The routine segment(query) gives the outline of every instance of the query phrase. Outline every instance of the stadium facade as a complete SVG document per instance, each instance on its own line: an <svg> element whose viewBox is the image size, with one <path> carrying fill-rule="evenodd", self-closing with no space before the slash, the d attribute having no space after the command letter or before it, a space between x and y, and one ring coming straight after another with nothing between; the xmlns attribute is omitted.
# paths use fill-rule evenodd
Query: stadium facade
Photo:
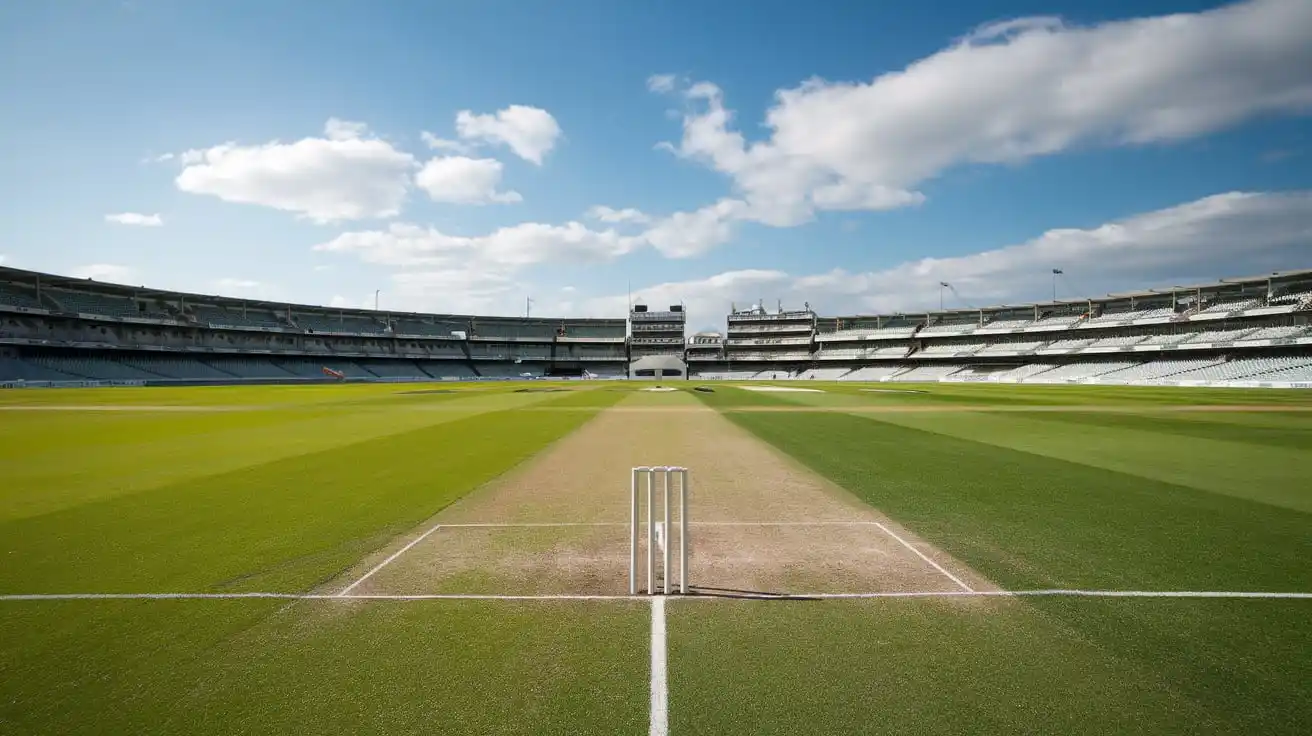
<svg viewBox="0 0 1312 736"><path fill-rule="evenodd" d="M807 304L801 309L731 308L724 333L686 334L686 314L679 304L658 312L638 303L626 319L522 318L426 314L306 306L124 286L0 267L0 384L8 387L113 384L187 384L257 382L466 380L531 377L673 377L676 369L689 378L1142 384L1312 387L1312 270L1113 295L1104 298L907 314L820 317Z"/></svg>

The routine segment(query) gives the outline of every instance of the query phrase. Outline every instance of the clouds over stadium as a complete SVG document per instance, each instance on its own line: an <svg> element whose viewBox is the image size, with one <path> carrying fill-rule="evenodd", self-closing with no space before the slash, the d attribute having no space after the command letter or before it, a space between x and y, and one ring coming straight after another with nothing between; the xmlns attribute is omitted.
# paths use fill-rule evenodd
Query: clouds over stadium
<svg viewBox="0 0 1312 736"><path fill-rule="evenodd" d="M283 210L311 222L350 227L313 248L391 270L413 305L441 310L448 302L517 314L541 264L577 265L609 262L643 252L691 262L736 239L741 224L795 229L829 213L873 213L933 205L924 185L960 166L1009 166L1081 150L1169 146L1261 118L1312 113L1312 4L1303 0L1248 0L1208 11L1076 25L1055 17L1018 17L970 29L935 53L864 80L805 79L776 91L760 120L738 121L732 95L712 80L661 73L646 79L647 91L678 108L678 129L662 144L667 163L686 162L724 181L701 205L677 211L641 202L612 201L598 192L563 217L514 218L533 197L524 177L541 173L566 138L561 124L545 109L514 103L488 113L458 110L447 129L419 130L414 153L362 123L330 118L320 134L291 142L227 143L163 157L182 166L175 183L182 191ZM1068 270L1067 283L1095 294L1130 284L1250 270L1306 232L1306 193L1233 193L1211 197L1087 230L1054 230L1026 242L965 257L920 260L878 272L827 271L804 275L753 267L647 287L653 301L683 298L695 313L722 314L729 302L771 296L810 301L829 311L914 309L937 301L937 282L951 281L963 297L979 303L1043 297L1053 265ZM574 294L557 306L576 313L595 308L617 315L614 298ZM492 223L459 227L443 216L454 207L480 206ZM433 217L416 209L443 206ZM441 292L444 303L422 301Z"/></svg>
<svg viewBox="0 0 1312 736"><path fill-rule="evenodd" d="M763 299L771 306L777 298L796 308L806 301L827 314L912 312L938 308L939 282L950 282L957 292L948 297L947 307L980 307L1048 300L1053 267L1064 271L1057 288L1060 300L1096 297L1127 288L1158 287L1171 278L1200 283L1228 275L1251 275L1278 268L1307 249L1312 239L1312 190L1283 193L1225 193L1087 228L1052 229L1026 241L953 258L925 258L878 271L854 272L838 269L798 275L775 269L736 269L707 277L672 282L635 284L633 295L654 304L685 302L693 327L721 326L732 302L742 306ZM530 265L550 256L601 259L613 257L633 244L617 234L599 242L588 238L586 229L573 222L572 227L548 235L510 229L488 241L447 236L413 226L397 226L387 233L352 234L318 246L321 251L358 252L368 260L412 267L394 277L398 309L466 311L519 314L529 288L520 268L494 264ZM628 297L624 294L587 298L574 294L538 295L537 311L566 316L624 315ZM555 241L556 251L536 251L537 243Z"/></svg>
<svg viewBox="0 0 1312 736"><path fill-rule="evenodd" d="M723 91L714 82L681 82L669 74L652 76L647 85L653 92L678 94L686 107L680 140L660 147L726 175L742 205L720 210L725 220L749 220L783 228L805 223L822 211L885 210L922 204L926 197L916 187L953 167L965 164L1013 164L1082 147L1163 144L1211 133L1261 115L1307 113L1312 105L1312 4L1301 0L1256 0L1205 12L1136 19L1078 28L1053 17L1021 18L982 26L940 52L866 82L833 82L815 78L778 92L764 119L768 138L751 143L737 130Z"/></svg>
<svg viewBox="0 0 1312 736"><path fill-rule="evenodd" d="M1227 276L1258 275L1307 252L1312 238L1312 190L1279 194L1225 193L1085 229L1053 229L1024 242L960 257L911 261L879 271L853 273L841 269L797 276L776 270L737 270L695 280L647 285L633 292L655 304L686 302L693 326L721 325L733 301L741 307L764 298L768 307L778 298L794 309L806 301L825 314L890 313L938 309L939 282L951 283L959 295L948 295L947 308L980 307L1049 300L1053 267L1065 271L1059 283L1058 299L1098 297L1119 289L1161 287L1166 279L1182 279L1182 286ZM627 296L615 295L581 303L581 313L623 313Z"/></svg>

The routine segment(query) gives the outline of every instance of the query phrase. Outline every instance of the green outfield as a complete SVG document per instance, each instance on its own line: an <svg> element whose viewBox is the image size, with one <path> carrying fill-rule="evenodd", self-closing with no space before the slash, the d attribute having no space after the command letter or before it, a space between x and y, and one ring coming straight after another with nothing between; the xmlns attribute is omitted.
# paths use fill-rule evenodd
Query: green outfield
<svg viewBox="0 0 1312 736"><path fill-rule="evenodd" d="M652 731L653 688L668 705L668 733L1308 733L1312 716L1312 392L1060 386L837 384L808 381L776 384L684 383L662 394L621 382L14 390L0 396L0 733L480 733L638 734ZM655 604L626 594L628 468L647 463L685 464L693 471L692 596ZM655 639L669 650L656 683Z"/></svg>

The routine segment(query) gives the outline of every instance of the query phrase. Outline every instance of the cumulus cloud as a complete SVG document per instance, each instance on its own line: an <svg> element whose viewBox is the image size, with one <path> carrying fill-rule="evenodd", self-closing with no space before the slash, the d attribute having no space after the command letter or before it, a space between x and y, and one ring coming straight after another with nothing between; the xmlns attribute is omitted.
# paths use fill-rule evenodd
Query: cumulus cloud
<svg viewBox="0 0 1312 736"><path fill-rule="evenodd" d="M563 132L556 120L549 112L540 108L522 105L513 105L491 114L475 114L467 109L457 113L456 126L457 133L462 140L508 146L516 155L534 164L541 165L546 154L552 150Z"/></svg>
<svg viewBox="0 0 1312 736"><path fill-rule="evenodd" d="M660 93L667 93L674 90L676 83L676 77L672 74L654 74L649 77L647 81L647 87L649 91Z"/></svg>
<svg viewBox="0 0 1312 736"><path fill-rule="evenodd" d="M425 145L434 150L445 151L449 151L457 153L467 153L471 147L459 141L440 138L432 133L427 131L422 131L420 136Z"/></svg>
<svg viewBox="0 0 1312 736"><path fill-rule="evenodd" d="M332 119L325 125L323 137L309 137L291 143L273 142L255 145L228 143L180 154L184 167L174 183L185 192L215 196L230 202L261 205L291 212L319 223L394 216L399 213L408 189L411 171L418 165L413 156L370 134L364 124Z"/></svg>
<svg viewBox="0 0 1312 736"><path fill-rule="evenodd" d="M743 217L747 206L742 200L724 199L692 212L679 212L656 220L642 236L644 240L664 255L671 258L684 258L696 256L730 240L734 234L734 223Z"/></svg>
<svg viewBox="0 0 1312 736"><path fill-rule="evenodd" d="M839 269L795 277L778 271L733 271L710 278L663 284L634 290L655 303L686 301L691 321L721 325L732 301L742 305L764 298L769 306L781 298L786 306L799 307L807 300L826 314L913 312L938 308L939 282L948 282L957 290L948 300L948 307L977 306L1045 301L1051 297L1052 268L1063 269L1059 299L1095 298L1115 291L1189 284L1305 266L1307 243L1312 242L1312 190L1282 193L1225 193L1087 228L1056 228L1022 243L958 257L919 259L879 271L851 272ZM626 297L616 296L592 300L589 304L605 308Z"/></svg>
<svg viewBox="0 0 1312 736"><path fill-rule="evenodd" d="M639 210L633 208L615 209L607 206L597 205L588 210L587 217L609 223L631 223L644 224L650 222L651 218Z"/></svg>
<svg viewBox="0 0 1312 736"><path fill-rule="evenodd" d="M753 300L775 295L789 288L790 276L783 271L766 269L744 269L726 272L700 279L652 284L635 289L632 296L634 303L645 303L660 308L673 304L683 304L688 314L689 323L695 330L718 325L723 332L724 316L736 299L741 307ZM584 314L626 314L629 298L626 294L586 299L579 302L579 313Z"/></svg>
<svg viewBox="0 0 1312 736"><path fill-rule="evenodd" d="M434 202L463 204L512 203L523 201L521 195L514 191L498 191L503 165L495 159L475 159L462 156L436 157L427 162L415 177L416 185L425 191Z"/></svg>
<svg viewBox="0 0 1312 736"><path fill-rule="evenodd" d="M158 227L163 225L163 220L161 215L157 214L144 214L128 212L113 214L107 214L104 218L106 222L116 224L132 226L151 227Z"/></svg>
<svg viewBox="0 0 1312 736"><path fill-rule="evenodd" d="M938 308L939 282L952 283L960 297L951 294L947 306L1029 303L1049 299L1053 267L1064 270L1058 296L1065 299L1097 297L1112 291L1198 282L1304 266L1308 242L1312 242L1312 190L1281 193L1229 192L1087 228L1055 228L1024 242L959 257L911 261L878 271L851 272L840 269L795 275L773 269L739 269L699 279L635 286L632 295L654 305L685 303L691 326L722 326L731 302L741 307L762 300L771 307L777 299L794 308L808 302L825 314L914 312ZM396 224L384 231L348 233L315 249L355 255L368 262L404 269L395 276L397 308L485 314L522 314L524 296L535 296L535 313L575 316L622 316L627 312L627 295L591 296L566 288L536 295L524 276L533 265L605 260L644 244L639 236L627 238L610 231L596 232L572 222L567 228L528 224L477 237L448 236L430 228Z"/></svg>
<svg viewBox="0 0 1312 736"><path fill-rule="evenodd" d="M1170 142L1210 133L1263 114L1307 113L1312 104L1312 4L1302 0L1253 0L1218 9L1076 27L1051 17L1014 19L980 27L944 50L867 82L834 82L816 79L779 91L765 118L769 138L750 144L736 128L720 87L704 81L681 90L691 109L684 117L681 141L664 147L727 175L746 205L737 216L775 226L800 225L820 210L881 210L914 205L924 200L916 187L951 167L969 163L1013 163L1089 145L1137 145ZM663 77L648 86L658 91L672 88L674 80Z"/></svg>
<svg viewBox="0 0 1312 736"><path fill-rule="evenodd" d="M97 281L122 284L126 284L137 275L135 270L127 266L103 263L97 263L76 267L70 271L70 275L75 278L89 279Z"/></svg>
<svg viewBox="0 0 1312 736"><path fill-rule="evenodd" d="M487 235L475 236L450 235L434 228L394 222L387 229L343 233L330 241L314 246L315 251L354 254L366 262L394 266L423 266L472 269L480 266L495 271L547 262L582 263L608 260L628 253L641 244L639 238L620 234L613 230L596 231L575 221L561 225L527 223L501 228Z"/></svg>

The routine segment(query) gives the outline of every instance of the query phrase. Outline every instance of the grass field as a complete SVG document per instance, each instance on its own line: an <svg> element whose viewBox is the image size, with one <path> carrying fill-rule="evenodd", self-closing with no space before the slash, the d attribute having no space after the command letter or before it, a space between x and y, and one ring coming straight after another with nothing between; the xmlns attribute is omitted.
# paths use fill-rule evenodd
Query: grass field
<svg viewBox="0 0 1312 736"><path fill-rule="evenodd" d="M1312 392L1047 386L838 384L712 385L714 392L646 392L620 382L10 391L0 396L0 733L41 733L530 733L597 734L668 733L1308 733L1312 718ZM670 463L693 469L691 596L655 601L627 595L628 470L636 465Z"/></svg>

